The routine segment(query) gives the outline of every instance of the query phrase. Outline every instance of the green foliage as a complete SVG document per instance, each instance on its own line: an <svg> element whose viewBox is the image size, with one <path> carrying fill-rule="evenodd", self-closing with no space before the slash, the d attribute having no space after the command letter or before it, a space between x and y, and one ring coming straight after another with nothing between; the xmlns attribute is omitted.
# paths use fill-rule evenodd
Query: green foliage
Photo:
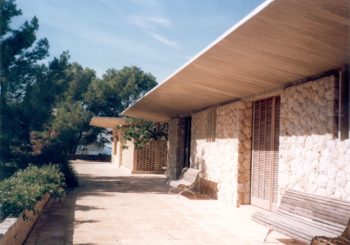
<svg viewBox="0 0 350 245"><path fill-rule="evenodd" d="M54 58L41 72L37 74L36 82L32 86L27 88L23 109L22 111L27 121L29 131L43 131L49 126L54 115L53 110L56 106L58 100L62 97L64 92L67 87L67 71L70 65L69 60L69 54L64 51L58 58ZM33 114L35 114L35 118L33 118Z"/></svg>
<svg viewBox="0 0 350 245"><path fill-rule="evenodd" d="M145 73L139 68L135 66L125 67L122 70L110 69L104 74L102 79L95 79L90 85L85 95L87 109L97 116L103 116L118 117L122 111L142 97L151 89L157 85L157 83L154 76L149 73ZM126 132L125 139L134 138L136 147L142 147L147 140L152 137L151 130L153 124L149 122L141 122L145 125L133 128L132 128Z"/></svg>
<svg viewBox="0 0 350 245"><path fill-rule="evenodd" d="M130 126L124 129L123 140L128 141L133 141L136 148L140 149L151 140L167 140L168 134L168 124L164 123L163 124L159 123L155 123L150 121L146 121L142 119L131 118L127 118L127 121ZM127 146L123 146L124 148Z"/></svg>
<svg viewBox="0 0 350 245"><path fill-rule="evenodd" d="M58 142L52 141L44 145L44 147L41 152L34 160L36 161L35 164L40 165L43 163L57 162L57 164L64 176L65 184L66 187L70 188L79 186L79 184L77 174L74 168L68 160L67 158L67 154L65 154L65 149L66 151L64 144Z"/></svg>
<svg viewBox="0 0 350 245"><path fill-rule="evenodd" d="M51 151L55 149L50 145L54 145L58 149L56 153L67 155L74 153L79 144L87 144L94 141L99 131L98 129L89 127L89 122L93 115L86 108L84 95L90 83L96 78L93 70L83 67L76 63L70 64L68 61L69 57L68 53L63 53L59 59L54 59L49 65L49 69L47 77L50 81L51 86L44 82L41 86L48 89L37 89L42 92L36 95L38 103L35 105L42 108L46 106L45 112L49 114L46 115L46 121L41 121L42 128L32 127L33 130L38 130L31 139L31 144L43 143L36 149L46 148ZM39 150L35 155L42 153Z"/></svg>
<svg viewBox="0 0 350 245"><path fill-rule="evenodd" d="M92 116L117 116L125 109L157 84L155 79L151 74L143 72L139 67L125 67L121 70L109 69L103 76L101 80L97 78L94 70L83 67L77 63L71 63L69 53L64 51L59 57L55 57L47 64L43 61L48 55L49 44L46 39L38 40L36 34L39 28L38 18L34 17L16 29L11 29L11 22L13 18L22 14L13 0L0 0L0 49L1 53L0 74L0 168L5 169L6 163L14 162L16 167L23 169L30 163L41 164L52 162L58 162L62 164L62 169L67 173L66 182L75 185L77 181L71 168L67 162L68 155L74 153L79 145L87 145L95 141L102 130L88 125ZM143 131L147 138L150 131ZM8 175L13 171L7 168ZM140 132L140 137L144 134Z"/></svg>
<svg viewBox="0 0 350 245"><path fill-rule="evenodd" d="M1 182L0 183L0 199L2 203L2 212L7 216L11 215L14 216L24 215L24 209L35 211L35 204L43 197L45 193L50 193L53 197L62 198L65 196L64 189L64 177L57 165L47 165L42 167L30 166L24 170L20 170L11 177Z"/></svg>
<svg viewBox="0 0 350 245"><path fill-rule="evenodd" d="M11 29L10 23L12 18L22 14L17 8L13 0L0 0L0 43L1 57L0 74L0 138L0 160L5 161L9 161L12 157L28 150L29 144L29 135L28 122L24 108L27 105L25 100L26 94L37 80L37 74L43 72L43 67L40 63L48 54L48 42L46 39L36 40L36 32L39 28L38 19L34 16L31 21L26 21L16 30Z"/></svg>
<svg viewBox="0 0 350 245"><path fill-rule="evenodd" d="M57 105L56 112L56 116L52 123L52 128L53 132L57 133L57 140L63 145L65 149L65 153L74 153L77 147L82 136L83 130L87 131L89 128L89 122L92 116L89 112L84 109L80 102L75 102L67 103L63 102Z"/></svg>
<svg viewBox="0 0 350 245"><path fill-rule="evenodd" d="M79 185L77 174L77 173L72 164L68 161L64 162L59 165L60 169L61 172L63 173L65 181L65 184L67 188L71 188L78 187Z"/></svg>
<svg viewBox="0 0 350 245"><path fill-rule="evenodd" d="M1 12L0 19L0 36L4 36L3 35L11 30L10 25L9 26L11 19L12 18L16 16L21 15L21 11L17 9L16 5L14 4L14 0L10 1L6 1L2 0L0 2L0 14Z"/></svg>
<svg viewBox="0 0 350 245"><path fill-rule="evenodd" d="M154 76L149 73L143 72L140 68L133 66L129 67L124 67L122 70L110 69L104 74L102 79L96 79L91 83L85 96L88 110L99 116L106 116L117 117L124 110L151 89L157 85L157 83Z"/></svg>

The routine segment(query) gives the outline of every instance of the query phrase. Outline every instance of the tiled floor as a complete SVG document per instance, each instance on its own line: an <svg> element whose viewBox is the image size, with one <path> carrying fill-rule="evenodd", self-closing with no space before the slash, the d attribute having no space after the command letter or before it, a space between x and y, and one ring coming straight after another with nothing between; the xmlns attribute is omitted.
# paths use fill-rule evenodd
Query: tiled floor
<svg viewBox="0 0 350 245"><path fill-rule="evenodd" d="M66 200L62 202L51 201L35 226L25 244L53 245L58 244L110 244L173 245L177 244L181 245L210 244L216 245L225 244L236 244L240 245L261 244L268 229L251 221L250 217L257 209L251 206L242 206L238 208L199 196L198 200L189 196L176 198L176 195L167 193L168 189L164 182L163 176L157 175L130 175L127 171L117 168L111 164L105 163L76 162L75 166L79 174L81 186L69 192ZM273 231L266 244L298 244L289 238Z"/></svg>

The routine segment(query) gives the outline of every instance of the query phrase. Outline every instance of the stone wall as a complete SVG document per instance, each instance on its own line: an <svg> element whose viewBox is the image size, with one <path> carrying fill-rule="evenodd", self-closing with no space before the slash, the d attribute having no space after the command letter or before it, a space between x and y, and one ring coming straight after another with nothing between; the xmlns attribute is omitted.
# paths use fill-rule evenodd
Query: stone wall
<svg viewBox="0 0 350 245"><path fill-rule="evenodd" d="M288 88L281 95L281 124L279 159L279 191L280 197L287 188L350 201L350 144L348 139L342 141L337 136L336 109L337 94L334 77L330 76L314 81Z"/></svg>
<svg viewBox="0 0 350 245"><path fill-rule="evenodd" d="M252 102L246 102L242 104L242 108L240 113L239 120L238 130L239 130L238 136L239 141L238 148L238 190L237 188L238 194L238 202L241 204L249 204L250 202L251 175L251 160L252 138Z"/></svg>
<svg viewBox="0 0 350 245"><path fill-rule="evenodd" d="M202 169L205 177L201 180L201 192L205 193L224 202L237 204L249 202L250 184L250 165L251 133L249 132L251 125L251 103L247 102L238 102L222 106L217 108L216 123L216 134L215 141L211 142L207 142L207 121L208 111L202 111L192 115L191 150L191 167Z"/></svg>
<svg viewBox="0 0 350 245"><path fill-rule="evenodd" d="M350 201L350 139L340 140L337 136L337 117L336 113L338 92L334 77L330 76L314 81L308 82L287 88L281 93L279 164L279 199L286 189L292 189L306 192ZM241 101L221 106L216 108L216 136L213 142L207 140L207 110L192 114L191 141L191 167L202 169L204 174L200 187L201 192L224 202L238 204L250 204L251 143L252 131L252 102L245 102ZM169 153L168 157L169 177L176 178L182 169L183 155L183 129L181 119L172 119L169 124Z"/></svg>
<svg viewBox="0 0 350 245"><path fill-rule="evenodd" d="M37 202L36 207L36 212L25 210L24 213L27 218L24 220L21 215L17 218L9 217L4 220L0 223L0 245L14 245L23 244L40 215L40 213L46 205L50 198L50 194L47 192L41 200Z"/></svg>

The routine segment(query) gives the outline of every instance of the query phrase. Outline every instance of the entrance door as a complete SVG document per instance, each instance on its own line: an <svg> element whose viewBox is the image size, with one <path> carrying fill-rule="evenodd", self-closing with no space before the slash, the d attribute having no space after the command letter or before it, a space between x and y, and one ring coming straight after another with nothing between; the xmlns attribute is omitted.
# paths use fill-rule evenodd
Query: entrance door
<svg viewBox="0 0 350 245"><path fill-rule="evenodd" d="M263 100L255 101L253 109L253 137L252 160L252 176L251 199L252 204L268 210L275 209L277 201L278 179L278 165L279 143L280 115L280 97L272 97Z"/></svg>
<svg viewBox="0 0 350 245"><path fill-rule="evenodd" d="M190 150L191 144L190 146L191 140L191 117L188 117L184 118L184 152L183 167L190 167Z"/></svg>

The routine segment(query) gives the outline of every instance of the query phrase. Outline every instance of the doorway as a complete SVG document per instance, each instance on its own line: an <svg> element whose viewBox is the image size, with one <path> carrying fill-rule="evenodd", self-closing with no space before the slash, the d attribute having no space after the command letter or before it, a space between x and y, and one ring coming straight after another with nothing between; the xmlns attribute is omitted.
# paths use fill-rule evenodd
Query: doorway
<svg viewBox="0 0 350 245"><path fill-rule="evenodd" d="M187 117L185 118L184 119L184 154L183 163L183 167L190 167L190 158L191 140L191 117Z"/></svg>
<svg viewBox="0 0 350 245"><path fill-rule="evenodd" d="M276 208L278 193L278 171L279 149L280 121L280 97L271 97L253 102L253 128L252 151L252 170L251 203L256 206L269 210L272 210Z"/></svg>

